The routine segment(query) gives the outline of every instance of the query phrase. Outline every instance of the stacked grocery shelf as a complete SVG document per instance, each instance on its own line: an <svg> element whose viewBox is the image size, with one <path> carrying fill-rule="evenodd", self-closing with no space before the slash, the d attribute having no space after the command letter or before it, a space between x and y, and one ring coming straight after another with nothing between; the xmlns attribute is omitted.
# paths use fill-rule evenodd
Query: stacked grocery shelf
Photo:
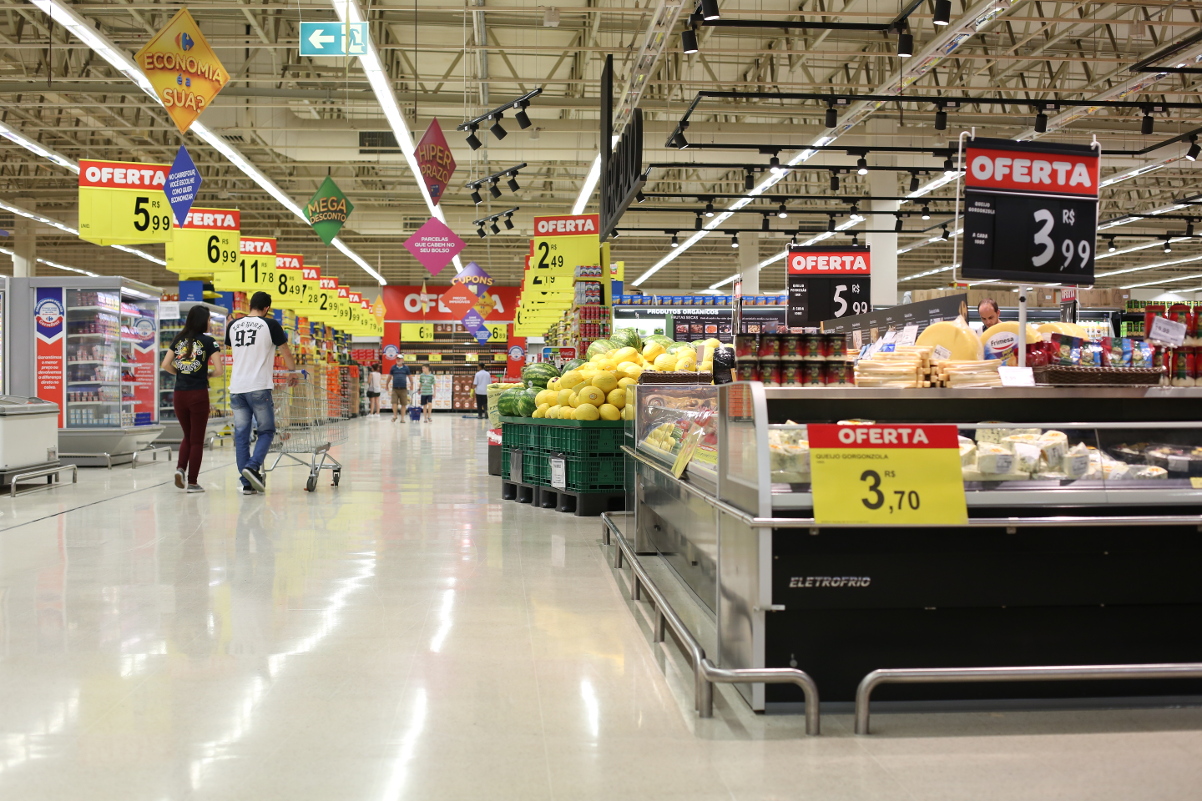
<svg viewBox="0 0 1202 801"><path fill-rule="evenodd" d="M832 386L854 384L852 365L846 345L846 335L817 333L791 334L741 334L735 337L736 379L746 381L761 381L767 386Z"/></svg>
<svg viewBox="0 0 1202 801"><path fill-rule="evenodd" d="M401 341L400 346L406 362L414 371L420 373L422 366L429 365L436 378L436 388L433 409L440 410L474 411L476 407L472 377L482 366L497 378L506 370L506 353L507 345L505 341L480 343L460 325L455 323L431 323L433 340L419 341Z"/></svg>

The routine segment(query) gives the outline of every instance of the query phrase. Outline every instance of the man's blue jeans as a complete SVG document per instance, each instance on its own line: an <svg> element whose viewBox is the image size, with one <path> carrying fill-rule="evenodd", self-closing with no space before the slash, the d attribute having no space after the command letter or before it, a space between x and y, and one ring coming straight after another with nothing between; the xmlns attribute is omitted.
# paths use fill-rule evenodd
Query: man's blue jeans
<svg viewBox="0 0 1202 801"><path fill-rule="evenodd" d="M275 433L274 408L272 390L261 390L247 393L231 394L230 405L234 418L234 440L237 466L240 476L243 469L247 467L261 471ZM252 419L257 435L254 453L250 453L250 436L252 428ZM249 486L249 482L242 478L242 485Z"/></svg>

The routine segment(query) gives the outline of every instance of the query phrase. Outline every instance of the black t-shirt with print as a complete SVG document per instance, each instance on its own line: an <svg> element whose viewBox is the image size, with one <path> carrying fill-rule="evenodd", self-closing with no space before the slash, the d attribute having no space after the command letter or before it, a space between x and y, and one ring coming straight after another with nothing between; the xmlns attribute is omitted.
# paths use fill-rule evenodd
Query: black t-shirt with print
<svg viewBox="0 0 1202 801"><path fill-rule="evenodd" d="M208 389L208 372L207 367L210 356L220 350L214 338L202 333L197 340L180 341L175 344L173 364L177 372L174 389L182 391Z"/></svg>

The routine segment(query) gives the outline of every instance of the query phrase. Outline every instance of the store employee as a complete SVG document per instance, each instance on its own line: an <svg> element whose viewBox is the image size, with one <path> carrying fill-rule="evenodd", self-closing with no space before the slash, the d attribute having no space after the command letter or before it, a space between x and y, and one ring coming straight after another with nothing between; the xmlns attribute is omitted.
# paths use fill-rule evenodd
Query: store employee
<svg viewBox="0 0 1202 801"><path fill-rule="evenodd" d="M984 329L986 330L1000 322L999 313L999 308L996 302L990 298L983 299L978 307L978 312Z"/></svg>

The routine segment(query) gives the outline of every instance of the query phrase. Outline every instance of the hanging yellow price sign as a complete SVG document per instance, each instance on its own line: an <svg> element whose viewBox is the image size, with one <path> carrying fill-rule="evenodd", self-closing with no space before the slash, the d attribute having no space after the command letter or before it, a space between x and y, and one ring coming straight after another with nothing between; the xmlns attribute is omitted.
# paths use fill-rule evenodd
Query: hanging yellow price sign
<svg viewBox="0 0 1202 801"><path fill-rule="evenodd" d="M534 217L534 237L531 243L530 271L539 276L574 276L577 267L600 265L599 214Z"/></svg>
<svg viewBox="0 0 1202 801"><path fill-rule="evenodd" d="M240 212L236 209L210 209L193 207L184 220L182 225L174 230L173 239L165 245L166 269L179 274L181 278L214 276L218 273L237 271L240 257Z"/></svg>
<svg viewBox="0 0 1202 801"><path fill-rule="evenodd" d="M174 224L172 212L163 189L170 166L162 164L81 160L78 185L80 238L101 245L166 243L172 241Z"/></svg>
<svg viewBox="0 0 1202 801"><path fill-rule="evenodd" d="M442 362L443 358L442 354L428 354L428 361L433 362Z"/></svg>
<svg viewBox="0 0 1202 801"><path fill-rule="evenodd" d="M496 362L503 362L507 361L508 357L506 353L492 353L492 360Z"/></svg>
<svg viewBox="0 0 1202 801"><path fill-rule="evenodd" d="M302 298L300 307L307 318L312 319L319 319L321 304L321 299L324 294L320 285L320 268L308 266L302 264L302 282L301 286Z"/></svg>
<svg viewBox="0 0 1202 801"><path fill-rule="evenodd" d="M968 521L956 425L822 425L808 426L815 523L819 524L894 525L964 525Z"/></svg>
<svg viewBox="0 0 1202 801"><path fill-rule="evenodd" d="M337 311L338 301L337 297L338 283L336 278L321 275L319 282L321 292L318 298L318 307L312 314L314 318L331 325L337 318Z"/></svg>
<svg viewBox="0 0 1202 801"><path fill-rule="evenodd" d="M432 323L401 323L401 341L406 343L415 342L430 342L434 341L434 327Z"/></svg>
<svg viewBox="0 0 1202 801"><path fill-rule="evenodd" d="M239 258L234 270L215 273L213 278L214 288L219 291L252 293L258 290L260 273L265 270L274 271L276 248L276 238L241 236L239 242Z"/></svg>
<svg viewBox="0 0 1202 801"><path fill-rule="evenodd" d="M299 254L288 254L280 253L276 255L273 289L269 290L273 297L273 307L290 309L294 311L300 309L303 303L303 256Z"/></svg>

